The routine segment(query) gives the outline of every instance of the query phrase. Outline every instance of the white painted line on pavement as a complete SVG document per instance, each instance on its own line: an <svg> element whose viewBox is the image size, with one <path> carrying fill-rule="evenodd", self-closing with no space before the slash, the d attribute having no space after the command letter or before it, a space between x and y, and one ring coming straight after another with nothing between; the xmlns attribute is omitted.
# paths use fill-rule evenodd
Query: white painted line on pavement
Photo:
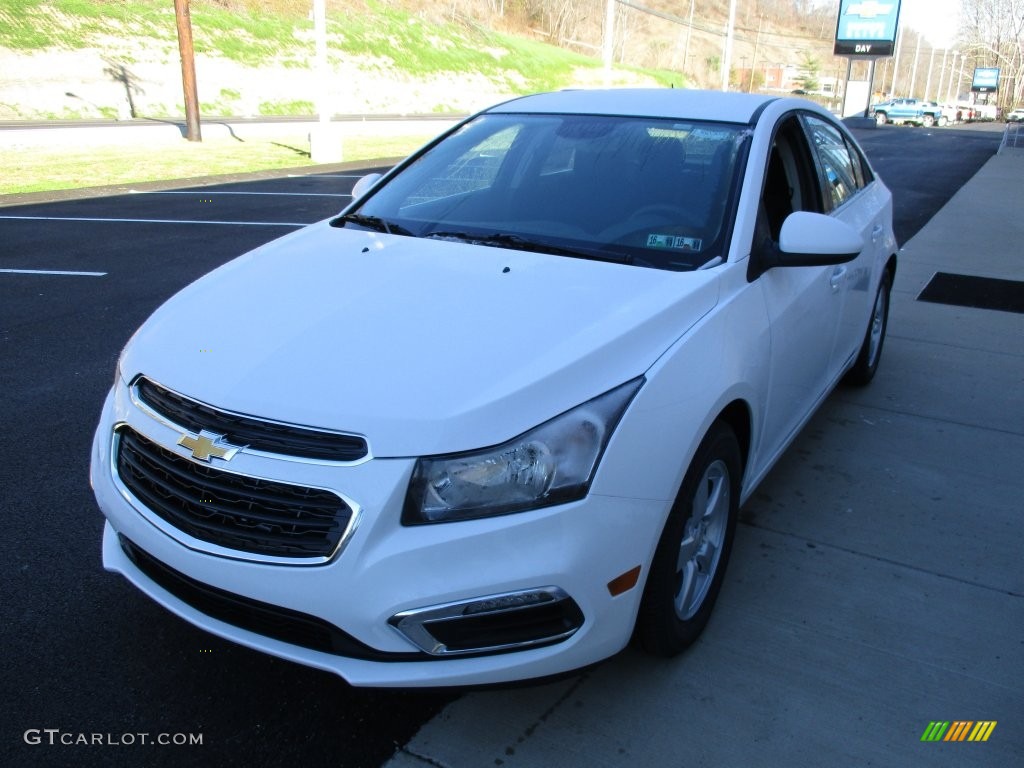
<svg viewBox="0 0 1024 768"><path fill-rule="evenodd" d="M175 220L153 219L110 218L94 217L61 217L39 216L20 216L0 215L0 219L13 220L27 220L50 221L125 223L176 224L201 224L247 226L270 226L293 227L298 228L308 226L310 223L278 222L256 222L205 220Z"/></svg>
<svg viewBox="0 0 1024 768"><path fill-rule="evenodd" d="M49 270L15 269L4 269L0 268L0 273L27 274L55 275L68 276L86 276L97 277L106 276L106 272L71 271Z"/></svg>
<svg viewBox="0 0 1024 768"><path fill-rule="evenodd" d="M130 195L198 195L205 198L211 198L216 195L268 195L275 198L281 197L304 198L349 198L353 196L340 193L246 193L246 191L219 191L219 193L209 193L201 190L189 191L158 189L151 190L145 189L130 189Z"/></svg>

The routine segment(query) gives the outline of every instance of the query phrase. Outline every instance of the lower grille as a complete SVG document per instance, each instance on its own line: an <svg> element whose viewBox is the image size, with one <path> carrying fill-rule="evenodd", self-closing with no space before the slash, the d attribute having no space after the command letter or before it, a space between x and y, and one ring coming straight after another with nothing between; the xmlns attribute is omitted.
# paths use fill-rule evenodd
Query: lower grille
<svg viewBox="0 0 1024 768"><path fill-rule="evenodd" d="M226 623L276 640L330 654L377 661L405 661L430 658L422 653L381 652L365 645L332 624L313 616L231 593L197 581L179 572L148 554L124 536L119 534L119 542L124 552L136 567L158 585L185 603L208 616Z"/></svg>
<svg viewBox="0 0 1024 768"><path fill-rule="evenodd" d="M339 496L328 491L232 474L188 460L152 442L128 427L123 427L117 432L116 465L120 480L147 508L178 529L197 539L227 548L255 554L295 558L332 556L341 542L354 512Z"/></svg>

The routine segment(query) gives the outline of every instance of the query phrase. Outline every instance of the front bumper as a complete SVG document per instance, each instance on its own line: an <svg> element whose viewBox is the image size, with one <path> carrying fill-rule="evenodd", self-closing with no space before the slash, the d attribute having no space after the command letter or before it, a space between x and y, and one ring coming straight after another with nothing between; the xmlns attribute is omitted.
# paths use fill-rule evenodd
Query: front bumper
<svg viewBox="0 0 1024 768"><path fill-rule="evenodd" d="M241 452L229 464L233 473L330 489L352 502L359 515L343 547L326 562L270 562L200 545L155 517L119 481L112 459L114 428L126 424L147 438L172 449L181 433L136 408L121 382L108 396L92 447L92 482L97 501L108 521L102 543L105 568L123 575L154 600L193 624L239 644L340 675L354 686L473 685L541 677L580 668L618 652L629 641L647 569L667 508L667 502L592 494L581 501L533 511L458 523L404 527L399 522L413 459L371 459L346 466L328 462L301 462ZM421 630L430 621L451 616L452 605L535 610L548 623L523 642L522 621L502 644L500 634L486 650L432 646ZM638 586L613 596L608 582L641 564ZM296 635L269 630L283 617L295 619ZM305 640L308 634L326 633L326 643ZM234 613L222 607L236 601L244 609ZM551 637L543 642L529 642L532 636Z"/></svg>

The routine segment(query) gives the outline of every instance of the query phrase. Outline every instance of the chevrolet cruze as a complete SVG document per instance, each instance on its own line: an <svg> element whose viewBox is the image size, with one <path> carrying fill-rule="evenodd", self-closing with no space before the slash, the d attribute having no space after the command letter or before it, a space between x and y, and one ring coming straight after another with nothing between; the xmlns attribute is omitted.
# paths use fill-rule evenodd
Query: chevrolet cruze
<svg viewBox="0 0 1024 768"><path fill-rule="evenodd" d="M540 94L503 103L464 121L382 177L363 178L343 212L236 258L172 297L135 333L120 357L92 447L91 482L105 518L102 562L166 608L216 636L339 675L354 685L421 686L480 684L547 676L598 662L634 641L655 654L673 655L691 644L707 623L727 566L739 508L838 381L870 382L880 362L896 260L890 194L842 123L802 99L678 90L606 90Z"/></svg>

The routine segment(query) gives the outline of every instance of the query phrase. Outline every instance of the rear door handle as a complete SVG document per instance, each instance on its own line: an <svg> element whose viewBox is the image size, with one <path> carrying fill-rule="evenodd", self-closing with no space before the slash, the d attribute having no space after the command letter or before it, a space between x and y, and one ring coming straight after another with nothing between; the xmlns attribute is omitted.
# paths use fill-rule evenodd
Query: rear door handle
<svg viewBox="0 0 1024 768"><path fill-rule="evenodd" d="M884 230L881 225L876 225L873 229L871 235L872 242L876 244L882 236Z"/></svg>

